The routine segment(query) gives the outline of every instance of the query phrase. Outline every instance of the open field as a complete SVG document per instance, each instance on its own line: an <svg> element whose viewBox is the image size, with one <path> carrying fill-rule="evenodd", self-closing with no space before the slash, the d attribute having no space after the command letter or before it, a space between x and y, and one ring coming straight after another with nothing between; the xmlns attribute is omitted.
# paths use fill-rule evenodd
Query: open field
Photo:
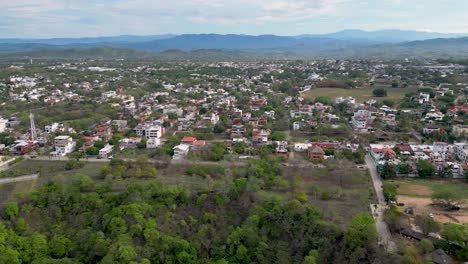
<svg viewBox="0 0 468 264"><path fill-rule="evenodd" d="M386 88L388 95L387 97L374 97L372 92L375 88L369 87L365 88L353 89L331 88L317 88L303 93L301 96L305 98L314 99L319 96L325 96L329 97L334 101L335 98L340 96L345 97L353 96L358 102L362 103L368 100L373 99L380 101L387 99L395 100L396 101L402 99L406 93L415 92L419 89L417 87L395 88Z"/></svg>
<svg viewBox="0 0 468 264"><path fill-rule="evenodd" d="M424 180L398 180L392 181L398 185L398 201L405 204L404 208L413 207L415 215L427 215L431 212L434 216L434 219L442 223L468 223L468 184L461 182L438 181ZM440 189L449 189L465 198L465 203L461 205L461 210L449 212L437 207L433 207L432 204L431 196L434 191Z"/></svg>
<svg viewBox="0 0 468 264"><path fill-rule="evenodd" d="M398 194L400 195L404 195L413 197L430 198L434 190L444 189L448 189L452 191L457 193L463 197L468 201L468 184L462 181L455 181L429 180L407 179L403 180L398 180L390 181L399 185Z"/></svg>
<svg viewBox="0 0 468 264"><path fill-rule="evenodd" d="M347 162L333 165L327 168L300 169L296 168L288 168L286 174L293 176L300 176L303 181L299 188L308 194L309 198L309 202L319 210L325 219L335 222L345 227L352 216L360 212L365 212L369 211L369 203L375 203L375 194L373 190L372 183L367 169L357 169L355 165L351 163Z"/></svg>

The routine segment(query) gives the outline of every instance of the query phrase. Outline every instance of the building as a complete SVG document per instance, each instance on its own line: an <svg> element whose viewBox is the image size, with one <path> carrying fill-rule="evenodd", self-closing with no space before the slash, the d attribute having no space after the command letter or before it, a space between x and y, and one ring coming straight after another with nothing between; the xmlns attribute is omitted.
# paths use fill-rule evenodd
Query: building
<svg viewBox="0 0 468 264"><path fill-rule="evenodd" d="M321 161L325 159L325 154L324 150L320 147L316 145L312 145L314 146L309 147L308 152L310 159L314 161Z"/></svg>
<svg viewBox="0 0 468 264"><path fill-rule="evenodd" d="M45 129L44 129L47 134L48 132L48 134L56 132L59 127L60 127L59 123L54 122L53 124L45 126Z"/></svg>
<svg viewBox="0 0 468 264"><path fill-rule="evenodd" d="M458 159L463 162L468 162L468 144L466 143L454 143L455 147L454 148L455 154L457 158Z"/></svg>
<svg viewBox="0 0 468 264"><path fill-rule="evenodd" d="M62 157L68 154L73 152L75 150L76 144L70 136L57 136L54 140L55 151L50 154L53 156L62 156Z"/></svg>
<svg viewBox="0 0 468 264"><path fill-rule="evenodd" d="M160 125L158 121L152 121L154 122L149 122L137 125L138 126L134 128L135 133L139 136L147 138L147 139L152 138L161 138L164 134L164 128Z"/></svg>
<svg viewBox="0 0 468 264"><path fill-rule="evenodd" d="M98 155L99 158L106 158L111 154L113 150L113 146L109 144L106 144L103 148L99 150L99 154Z"/></svg>
<svg viewBox="0 0 468 264"><path fill-rule="evenodd" d="M160 138L149 138L146 143L146 147L147 149L151 149L159 147L161 145L161 141Z"/></svg>
<svg viewBox="0 0 468 264"><path fill-rule="evenodd" d="M7 126L8 120L6 119L4 119L0 117L0 133L1 133L5 132L5 130Z"/></svg>
<svg viewBox="0 0 468 264"><path fill-rule="evenodd" d="M457 137L464 135L468 135L468 125L454 125L452 128L452 133Z"/></svg>
<svg viewBox="0 0 468 264"><path fill-rule="evenodd" d="M189 145L180 144L180 145L175 146L173 149L174 153L173 158L175 160L181 160L185 158L188 154L190 147Z"/></svg>
<svg viewBox="0 0 468 264"><path fill-rule="evenodd" d="M359 130L366 129L371 120L371 112L367 110L359 110L355 112L354 113L351 123L354 129Z"/></svg>
<svg viewBox="0 0 468 264"><path fill-rule="evenodd" d="M383 159L393 159L397 157L397 155L393 149L389 146L373 144L371 144L370 147L370 154L373 159L377 161L379 161Z"/></svg>

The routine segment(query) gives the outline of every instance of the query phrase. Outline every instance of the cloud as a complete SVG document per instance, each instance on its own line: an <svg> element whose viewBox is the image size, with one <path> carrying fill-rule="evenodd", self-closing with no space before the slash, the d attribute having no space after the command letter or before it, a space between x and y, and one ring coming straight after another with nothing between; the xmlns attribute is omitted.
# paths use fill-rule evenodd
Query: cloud
<svg viewBox="0 0 468 264"><path fill-rule="evenodd" d="M348 28L376 29L381 28L432 28L439 30L445 28L452 31L465 26L468 19L463 11L468 8L468 4L462 4L453 0L446 0L442 3L428 0L268 0L101 0L0 0L0 37L43 37L86 36L129 34L192 33L204 32L261 34L266 33L280 34L309 33L338 30ZM460 6L450 11L452 4ZM446 19L446 13L451 13L450 18ZM299 24L301 32L297 32ZM442 15L444 18L436 19Z"/></svg>

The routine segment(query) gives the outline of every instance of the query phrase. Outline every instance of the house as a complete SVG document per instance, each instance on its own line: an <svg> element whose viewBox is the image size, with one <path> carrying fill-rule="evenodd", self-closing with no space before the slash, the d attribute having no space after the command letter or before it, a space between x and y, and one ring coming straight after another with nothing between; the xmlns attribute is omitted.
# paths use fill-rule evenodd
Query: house
<svg viewBox="0 0 468 264"><path fill-rule="evenodd" d="M307 143L295 143L294 146L294 151L299 152L306 152L308 150L311 145Z"/></svg>
<svg viewBox="0 0 468 264"><path fill-rule="evenodd" d="M316 161L321 161L325 159L325 154L324 150L320 147L316 145L314 145L308 148L308 153L311 160Z"/></svg>
<svg viewBox="0 0 468 264"><path fill-rule="evenodd" d="M146 143L146 147L147 149L151 149L159 147L161 144L161 142L160 138L152 138L148 139Z"/></svg>
<svg viewBox="0 0 468 264"><path fill-rule="evenodd" d="M371 144L370 147L370 154L373 159L377 161L379 161L383 159L393 159L397 157L397 155L394 150L390 146L374 144Z"/></svg>
<svg viewBox="0 0 468 264"><path fill-rule="evenodd" d="M455 143L454 151L457 158L458 159L463 162L468 162L468 144L466 143Z"/></svg>
<svg viewBox="0 0 468 264"><path fill-rule="evenodd" d="M185 137L181 140L181 144L192 146L197 140L195 137Z"/></svg>
<svg viewBox="0 0 468 264"><path fill-rule="evenodd" d="M6 119L4 119L0 117L0 133L1 133L5 132L5 130L7 126L8 120Z"/></svg>
<svg viewBox="0 0 468 264"><path fill-rule="evenodd" d="M120 150L122 150L126 148L136 148L137 146L141 141L142 140L141 137L132 137L128 138L125 138L119 141L119 146Z"/></svg>
<svg viewBox="0 0 468 264"><path fill-rule="evenodd" d="M76 146L76 142L69 136L57 136L54 140L55 151L50 154L53 156L60 156L62 157L74 151Z"/></svg>
<svg viewBox="0 0 468 264"><path fill-rule="evenodd" d="M173 148L174 154L172 158L175 160L181 160L185 158L188 154L190 147L189 145L179 144L181 145L178 145Z"/></svg>
<svg viewBox="0 0 468 264"><path fill-rule="evenodd" d="M425 135L429 135L433 133L434 132L438 132L442 129L440 127L434 126L428 126L423 128L423 134Z"/></svg>
<svg viewBox="0 0 468 264"><path fill-rule="evenodd" d="M93 134L98 137L103 139L105 141L109 140L112 136L112 129L110 125L106 124L98 124L93 130Z"/></svg>
<svg viewBox="0 0 468 264"><path fill-rule="evenodd" d="M359 130L366 129L371 120L371 112L367 110L359 110L355 112L354 112L351 123L354 129Z"/></svg>
<svg viewBox="0 0 468 264"><path fill-rule="evenodd" d="M138 126L134 128L135 133L139 136L147 138L147 139L152 138L161 138L164 134L164 129L159 123L159 121L154 121L152 122L147 122L142 124L136 125Z"/></svg>
<svg viewBox="0 0 468 264"><path fill-rule="evenodd" d="M52 133L56 132L56 131L59 127L60 126L59 123L55 122L53 124L45 126L45 127L44 131L49 134Z"/></svg>
<svg viewBox="0 0 468 264"><path fill-rule="evenodd" d="M457 137L465 135L468 136L468 125L454 125L452 128L452 133Z"/></svg>
<svg viewBox="0 0 468 264"><path fill-rule="evenodd" d="M113 150L113 146L109 144L106 144L103 148L99 150L99 154L98 155L99 158L107 158L109 154L111 154Z"/></svg>

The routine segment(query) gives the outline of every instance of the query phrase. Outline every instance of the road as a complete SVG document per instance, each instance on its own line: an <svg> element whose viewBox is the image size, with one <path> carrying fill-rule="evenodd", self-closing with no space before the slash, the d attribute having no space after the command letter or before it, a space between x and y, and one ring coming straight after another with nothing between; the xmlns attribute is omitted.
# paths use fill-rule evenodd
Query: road
<svg viewBox="0 0 468 264"><path fill-rule="evenodd" d="M376 226L379 238L379 243L383 245L389 252L394 252L396 249L396 245L393 240L387 224L384 220L384 213L387 207L384 196L382 187L383 183L380 177L377 172L376 165L372 158L368 155L366 155L366 164L369 169L374 187L378 202L379 204L371 205L371 209L375 218L376 222Z"/></svg>
<svg viewBox="0 0 468 264"><path fill-rule="evenodd" d="M39 174L32 174L34 175L17 176L19 177L4 178L0 179L0 184L10 183L17 182L33 180L37 179L39 176Z"/></svg>

